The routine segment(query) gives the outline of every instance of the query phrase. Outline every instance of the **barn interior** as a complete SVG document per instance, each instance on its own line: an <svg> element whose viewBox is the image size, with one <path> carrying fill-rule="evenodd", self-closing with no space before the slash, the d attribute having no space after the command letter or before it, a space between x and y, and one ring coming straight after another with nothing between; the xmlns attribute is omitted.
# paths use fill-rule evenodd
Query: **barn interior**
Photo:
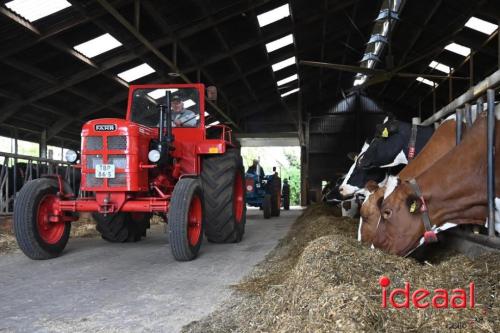
<svg viewBox="0 0 500 333"><path fill-rule="evenodd" d="M389 111L405 121L417 116L424 119L498 69L498 17L500 4L496 0L473 1L331 1L325 0L313 5L307 1L161 1L100 1L62 1L63 6L36 16L43 4L26 2L32 9L4 1L0 9L0 24L2 35L0 97L0 126L2 135L50 145L77 148L82 124L91 119L106 117L123 117L126 107L127 89L130 84L199 82L218 87L218 102L207 106L207 123L221 122L232 126L241 138L290 138L302 146L303 184L303 201L307 202L307 189L317 192L322 180L328 180L349 166L347 152L358 151L364 140L373 134L373 125ZM300 61L328 62L388 71L379 83L366 85L367 74L302 65ZM465 79L427 79L397 76L398 72L457 76ZM98 37L110 47L103 49L87 43ZM486 30L475 27L471 17L486 21ZM121 74L132 68L139 68L134 80Z"/></svg>
<svg viewBox="0 0 500 333"><path fill-rule="evenodd" d="M69 150L82 150L82 126L90 120L102 118L125 118L130 85L199 83L216 88L217 99L207 98L204 115L206 126L228 125L243 147L300 147L300 201L302 206L316 207L319 216L310 215L312 224L304 219L280 245L307 256L295 261L276 251L280 277L271 274L249 278L236 288L254 294L242 304L257 311L262 303L275 317L258 314L266 325L258 326L238 303L229 307L240 323L226 321L224 313L216 313L208 320L183 329L187 332L251 331L329 331L333 322L345 331L430 331L432 326L494 332L500 329L487 323L472 326L457 314L396 314L398 321L377 313L379 299L369 298L380 291L379 284L366 274L392 273L401 284L406 270L420 283L435 283L432 287L453 287L449 280L469 283L462 270L472 269L481 289L478 297L491 298L489 313L498 314L500 296L489 288L500 288L500 270L449 255L452 261L427 261L429 248L421 251L423 266L353 245L358 231L341 218L338 225L330 225L324 215L334 214L330 208L314 206L322 201L325 182L334 182L353 165L348 153L359 152L364 142L372 139L378 125L389 115L406 122L422 122L429 125L458 109L462 113L466 103L481 105L486 101L486 89L492 90L492 109L500 100L500 2L495 0L170 0L0 0L0 164L11 165L13 160L30 160L64 166L64 155ZM306 316L300 317L304 323L277 312L274 301L286 308L308 307L310 303L300 298L303 286L287 279L287 275L305 280L310 279L329 292L325 305L333 299L334 308L352 307L354 316L367 320L367 326L353 325L354 319L336 318L337 314L314 317L323 327L305 324ZM486 248L500 250L500 241L493 228L466 228L442 236L452 247L476 256ZM12 217L12 195L0 190L0 216ZM0 171L0 188L18 187L20 180ZM101 327L72 322L59 330L96 331ZM258 244L262 248L252 265L263 259L275 244L266 239ZM280 290L293 290L304 304L288 304ZM349 268L331 259L337 255L345 259L346 253L357 258ZM283 222L267 235L277 241L288 229ZM319 313L322 293L307 295L315 307L311 313ZM339 294L365 299L365 308L356 306L355 301L335 298ZM474 310L466 315L468 320L489 317ZM321 255L300 243L300 237L306 238ZM141 326L129 327L112 324L124 331L145 329ZM22 147L26 142L38 145L35 153ZM352 243L342 238L343 232L352 236ZM261 266L270 271L273 259ZM339 284L332 291L326 281ZM498 252L491 263L500 263ZM13 276L27 272L14 269ZM2 138L12 140L2 147ZM270 286L264 293L263 282ZM33 176L22 174L25 181ZM319 240L325 232L330 237ZM350 275L357 276L350 285ZM252 252L258 245L243 251ZM204 268L214 269L211 262ZM431 275L440 273L442 280Z"/></svg>

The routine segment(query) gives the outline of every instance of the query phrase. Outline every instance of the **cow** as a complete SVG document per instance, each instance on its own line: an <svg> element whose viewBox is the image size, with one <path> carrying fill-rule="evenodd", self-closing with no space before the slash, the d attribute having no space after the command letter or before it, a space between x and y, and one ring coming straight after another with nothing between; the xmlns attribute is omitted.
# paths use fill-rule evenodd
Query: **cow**
<svg viewBox="0 0 500 333"><path fill-rule="evenodd" d="M377 125L377 127L374 139L369 143L365 142L363 148L356 161L352 166L344 182L340 188L341 195L348 197L361 190L370 179L383 184L383 180L388 176L397 174L414 156L418 154L433 134L434 130L434 126L416 126L415 136L412 138L412 131L413 125L406 122L399 121L391 117L384 120L384 123Z"/></svg>
<svg viewBox="0 0 500 333"><path fill-rule="evenodd" d="M428 141L433 134L434 130L434 126L416 126L416 136L414 139L414 144L410 144L412 137L412 124L394 119L390 119L385 123L378 125L375 137L371 142L369 147L359 159L358 163L358 167L364 169L368 169L380 167L383 168L394 166L401 164L408 164L408 160L420 152L423 147Z"/></svg>
<svg viewBox="0 0 500 333"><path fill-rule="evenodd" d="M474 224L483 225L487 215L486 175L487 166L486 151L486 113L481 113L478 117L474 125L466 134L460 144L453 148L426 170L409 181L398 180L397 185L394 189L383 201L381 207L382 216L378 223L372 243L375 247L396 255L406 255L419 245L423 236L426 241L435 241L435 235L431 228L439 228L447 222L458 224ZM498 157L500 146L500 122L496 120L495 152ZM500 195L500 168L496 167L495 171L496 183L496 197ZM500 112L499 106L496 113Z"/></svg>
<svg viewBox="0 0 500 333"><path fill-rule="evenodd" d="M371 244L374 233L378 222L380 218L380 208L385 195L386 188L394 188L399 179L403 180L408 180L419 175L453 148L456 144L456 124L455 117L449 117L441 124L419 154L407 165L402 169L398 176L389 177L386 186L379 186L374 182L368 182L365 188L368 194L362 206L360 212L360 222L358 236L358 240L364 243ZM465 128L461 129L465 134Z"/></svg>

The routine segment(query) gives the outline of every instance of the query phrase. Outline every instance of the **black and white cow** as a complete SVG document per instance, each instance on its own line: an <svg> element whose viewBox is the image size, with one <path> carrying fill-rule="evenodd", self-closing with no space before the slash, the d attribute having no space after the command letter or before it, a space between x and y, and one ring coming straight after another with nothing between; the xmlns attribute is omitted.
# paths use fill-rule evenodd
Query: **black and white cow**
<svg viewBox="0 0 500 333"><path fill-rule="evenodd" d="M434 126L417 126L416 135L412 154L410 147L410 141L412 133L412 124L392 119L391 119L386 122L377 126L377 131L375 137L371 142L364 154L360 158L358 162L358 167L364 169L381 168L385 168L402 164L406 165L411 158L410 154L414 156L419 153L430 138L434 132Z"/></svg>

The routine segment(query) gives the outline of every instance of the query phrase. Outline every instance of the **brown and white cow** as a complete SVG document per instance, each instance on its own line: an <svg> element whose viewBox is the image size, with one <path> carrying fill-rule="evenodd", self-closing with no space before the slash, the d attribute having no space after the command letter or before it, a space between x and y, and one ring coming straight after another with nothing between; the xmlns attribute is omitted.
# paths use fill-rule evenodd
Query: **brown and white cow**
<svg viewBox="0 0 500 333"><path fill-rule="evenodd" d="M360 211L361 216L359 229L358 240L364 243L371 244L379 220L381 215L380 209L387 188L393 188L397 185L398 179L405 180L418 176L453 148L456 144L456 119L452 117L443 122L434 133L418 155L405 166L397 176L389 178L386 186L380 187L374 182L367 183L366 190L370 193L365 200Z"/></svg>
<svg viewBox="0 0 500 333"><path fill-rule="evenodd" d="M400 182L391 194L383 200L381 209L382 215L377 227L373 241L373 245L390 253L400 255L405 255L419 244L425 230L423 216L426 210L432 225L438 227L448 222L458 224L476 224L483 225L487 215L486 177L487 164L486 153L486 113L479 115L474 125L463 138L462 142L451 150L421 174L414 178L422 194L418 196L413 186L407 181ZM495 169L497 197L500 193L500 167L499 163ZM496 156L500 147L500 122L496 121Z"/></svg>

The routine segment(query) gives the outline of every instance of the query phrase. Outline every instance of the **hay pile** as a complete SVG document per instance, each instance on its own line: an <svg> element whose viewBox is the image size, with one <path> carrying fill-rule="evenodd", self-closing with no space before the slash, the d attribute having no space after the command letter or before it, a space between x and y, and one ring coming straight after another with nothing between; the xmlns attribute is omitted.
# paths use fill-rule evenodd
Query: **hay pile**
<svg viewBox="0 0 500 333"><path fill-rule="evenodd" d="M184 328L185 332L368 332L376 331L387 332L407 332L411 331L426 332L456 331L469 332L500 332L500 304L496 294L500 289L500 254L490 254L472 261L461 255L456 254L436 257L430 263L423 265L413 260L393 256L361 246L356 240L357 224L353 219L333 217L328 207L315 206L308 209L298 220L287 236L273 252L247 279L237 286L232 299L215 312L201 321L192 323ZM438 288L466 288L471 280L476 284L476 307L472 309L405 309L381 308L381 289L377 279L382 275L388 276L392 280L390 289L403 287L405 280L410 282L412 291L422 287L431 290Z"/></svg>

